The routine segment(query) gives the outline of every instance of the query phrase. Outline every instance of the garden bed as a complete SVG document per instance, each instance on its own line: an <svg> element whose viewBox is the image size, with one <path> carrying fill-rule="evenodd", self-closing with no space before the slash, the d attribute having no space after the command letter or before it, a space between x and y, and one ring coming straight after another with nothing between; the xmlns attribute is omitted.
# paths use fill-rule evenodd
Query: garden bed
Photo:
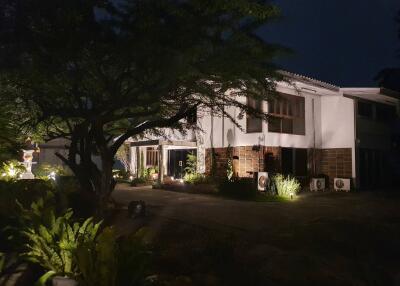
<svg viewBox="0 0 400 286"><path fill-rule="evenodd" d="M174 191L181 192L199 194L214 194L214 195L218 193L217 186L212 184L190 184L175 183L171 184L163 184L157 187L158 188L170 191Z"/></svg>

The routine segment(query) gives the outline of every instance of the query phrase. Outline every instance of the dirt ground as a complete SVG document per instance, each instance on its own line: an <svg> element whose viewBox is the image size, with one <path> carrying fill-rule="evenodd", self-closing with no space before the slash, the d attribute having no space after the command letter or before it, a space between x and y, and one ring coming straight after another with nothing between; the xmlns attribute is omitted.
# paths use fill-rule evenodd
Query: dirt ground
<svg viewBox="0 0 400 286"><path fill-rule="evenodd" d="M168 281L161 285L400 285L400 196L395 194L375 193L329 193L305 195L292 202L246 202L222 199L217 197L179 193L143 188L132 188L125 186L120 186L113 196L118 202L126 204L133 200L144 200L148 206L148 215L146 219L134 221L122 217L117 223L117 227L126 231L139 225L144 226L149 230L148 238L154 246L155 260L153 269L161 281Z"/></svg>

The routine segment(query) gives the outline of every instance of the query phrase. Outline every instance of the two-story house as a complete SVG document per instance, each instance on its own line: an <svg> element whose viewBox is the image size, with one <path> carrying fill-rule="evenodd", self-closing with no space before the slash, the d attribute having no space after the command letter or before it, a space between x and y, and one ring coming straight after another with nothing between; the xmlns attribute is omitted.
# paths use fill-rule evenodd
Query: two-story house
<svg viewBox="0 0 400 286"><path fill-rule="evenodd" d="M187 153L197 153L198 171L207 174L214 172L221 176L226 175L226 165L228 156L232 157L235 174L240 177L249 177L259 171L277 172L294 175L305 182L309 177L321 174L328 176L331 183L334 177L351 178L357 187L368 189L389 186L400 176L399 155L399 110L400 94L379 88L343 88L302 76L284 72L291 82L277 82L278 98L269 102L258 102L244 97L239 99L270 114L270 120L266 122L258 118L247 116L238 119L239 109L232 107L226 107L226 112L236 119L242 128L237 127L229 118L217 116L210 110L197 110L197 123L200 131L190 131L185 135L168 130L163 138L150 138L138 141L129 141L131 164L133 173L137 172L141 163L144 167L158 166L161 180L166 176L177 178L183 177Z"/></svg>

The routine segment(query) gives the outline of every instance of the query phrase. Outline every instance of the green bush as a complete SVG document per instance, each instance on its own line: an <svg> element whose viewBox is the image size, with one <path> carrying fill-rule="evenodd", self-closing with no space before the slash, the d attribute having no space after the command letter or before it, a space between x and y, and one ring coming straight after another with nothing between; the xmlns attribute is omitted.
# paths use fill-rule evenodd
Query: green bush
<svg viewBox="0 0 400 286"><path fill-rule="evenodd" d="M142 185L143 184L147 184L152 185L152 181L145 177L141 177L139 178L135 178L131 181L131 185L134 186Z"/></svg>
<svg viewBox="0 0 400 286"><path fill-rule="evenodd" d="M195 173L191 174L185 174L184 178L183 178L185 183L190 184L196 185L201 184L210 184L214 183L213 178L206 176L203 174L198 173Z"/></svg>
<svg viewBox="0 0 400 286"><path fill-rule="evenodd" d="M3 163L1 168L0 169L0 179L8 181L18 179L26 170L26 169L23 163L16 160L10 160L8 161Z"/></svg>
<svg viewBox="0 0 400 286"><path fill-rule="evenodd" d="M34 177L45 180L51 179L51 178L53 174L57 176L69 176L73 175L69 168L65 167L61 165L41 164L40 164L33 169Z"/></svg>
<svg viewBox="0 0 400 286"><path fill-rule="evenodd" d="M254 183L254 180L251 178L234 178L231 180L225 180L220 183L218 187L219 193L224 196L240 199L253 199L257 196L258 192Z"/></svg>
<svg viewBox="0 0 400 286"><path fill-rule="evenodd" d="M103 286L132 285L145 285L144 280L149 274L151 253L149 247L143 241L141 235L142 231L138 231L137 233L125 238L121 238L117 239L116 231L112 227L108 227L101 232L95 242L96 243L83 244L77 248L76 254L77 258L77 265L81 274L79 278L79 285L90 286L94 285Z"/></svg>
<svg viewBox="0 0 400 286"><path fill-rule="evenodd" d="M290 176L285 176L281 174L276 174L272 179L277 195L284 198L293 198L300 192L301 188L300 182L295 178Z"/></svg>

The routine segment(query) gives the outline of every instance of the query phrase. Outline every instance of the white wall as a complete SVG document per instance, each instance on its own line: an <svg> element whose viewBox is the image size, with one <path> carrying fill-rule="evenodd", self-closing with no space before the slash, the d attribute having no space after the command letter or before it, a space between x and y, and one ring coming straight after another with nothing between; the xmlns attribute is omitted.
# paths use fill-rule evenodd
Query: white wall
<svg viewBox="0 0 400 286"><path fill-rule="evenodd" d="M268 132L268 122L263 122L262 128L263 132L259 133L246 133L238 127L233 124L229 118L218 116L212 117L210 111L199 111L199 124L204 132L204 148L211 148L211 146L217 148L231 146L251 146L255 145L274 146L301 148L321 148L321 125L320 121L321 107L320 96L302 91L298 92L293 88L285 88L279 87L278 91L288 94L305 97L305 123L306 127L305 135L299 135L275 133ZM244 129L246 128L246 116L240 119L238 117L240 111L238 108L230 107L225 109L232 117L236 119L240 126ZM268 104L264 101L263 106L264 111L268 111ZM246 99L243 97L238 100L245 102ZM313 112L312 103L314 100L314 114Z"/></svg>
<svg viewBox="0 0 400 286"><path fill-rule="evenodd" d="M340 96L321 96L321 126L322 148L354 148L355 142L354 106L354 100Z"/></svg>

